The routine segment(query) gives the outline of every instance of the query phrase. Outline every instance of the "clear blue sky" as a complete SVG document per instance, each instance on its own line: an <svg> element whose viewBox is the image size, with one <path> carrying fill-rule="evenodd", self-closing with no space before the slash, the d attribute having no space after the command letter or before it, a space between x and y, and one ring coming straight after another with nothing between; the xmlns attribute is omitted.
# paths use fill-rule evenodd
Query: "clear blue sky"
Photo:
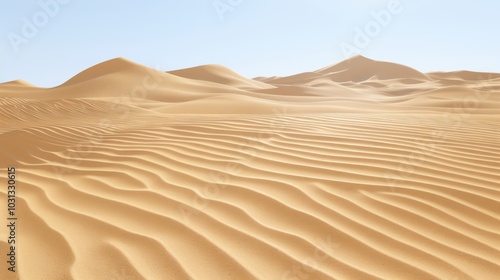
<svg viewBox="0 0 500 280"><path fill-rule="evenodd" d="M467 70L500 72L500 1L494 0L455 1L447 0L399 0L401 5L388 21L374 24L373 12L388 11L388 3L395 0L174 0L149 0L133 1L105 0L98 1L82 0L46 0L28 0L18 1L0 0L0 82L22 79L39 86L56 86L86 68L108 59L121 56L164 71L212 63L225 65L248 77L277 75L281 76L318 69L347 58L340 46L348 44L358 49L359 53L374 59L398 62L425 72L436 70ZM357 32L356 28L371 30L370 42L356 45L354 41ZM47 13L39 2L58 3L58 11ZM231 10L217 12L213 3L232 5ZM36 32L25 27L31 23L37 28Z"/></svg>

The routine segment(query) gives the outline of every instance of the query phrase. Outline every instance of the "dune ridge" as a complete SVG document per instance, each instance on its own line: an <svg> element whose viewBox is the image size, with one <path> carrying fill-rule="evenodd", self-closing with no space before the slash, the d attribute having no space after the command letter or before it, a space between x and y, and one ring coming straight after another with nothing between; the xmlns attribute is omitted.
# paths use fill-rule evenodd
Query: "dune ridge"
<svg viewBox="0 0 500 280"><path fill-rule="evenodd" d="M384 279L476 279L495 280L500 274L500 81L494 73L422 73L405 66L358 57L318 70L286 77L248 79L222 66L211 65L163 72L120 58L91 67L56 88L44 89L22 82L0 84L0 164L2 168L13 165L18 169L19 192L18 197L19 227L18 272L15 276L5 269L0 270L0 279ZM2 236L0 250L5 253L8 245ZM7 194L4 187L0 192L0 200L6 201ZM1 210L0 219L6 219L6 212Z"/></svg>

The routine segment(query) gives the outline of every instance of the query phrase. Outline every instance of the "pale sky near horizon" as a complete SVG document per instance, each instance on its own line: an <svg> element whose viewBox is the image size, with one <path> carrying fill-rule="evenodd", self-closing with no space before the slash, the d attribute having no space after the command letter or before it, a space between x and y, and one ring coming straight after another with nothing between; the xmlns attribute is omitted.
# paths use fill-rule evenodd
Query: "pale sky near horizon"
<svg viewBox="0 0 500 280"><path fill-rule="evenodd" d="M491 0L462 1L400 0L188 0L179 1L163 0L122 1L114 0L91 1L77 0L35 0L14 1L0 0L0 82L22 79L39 86L48 87L59 85L86 68L115 57L125 57L136 62L166 71L206 64L222 64L247 77L285 75L311 71L339 62L354 52L342 52L342 46L352 46L358 53L373 59L400 63L424 72L437 71L468 70L500 73L500 2ZM216 10L213 3L218 3L221 9L230 7L230 11ZM374 14L385 15L389 13L391 18L382 17L377 20ZM47 10L39 3L52 3Z"/></svg>

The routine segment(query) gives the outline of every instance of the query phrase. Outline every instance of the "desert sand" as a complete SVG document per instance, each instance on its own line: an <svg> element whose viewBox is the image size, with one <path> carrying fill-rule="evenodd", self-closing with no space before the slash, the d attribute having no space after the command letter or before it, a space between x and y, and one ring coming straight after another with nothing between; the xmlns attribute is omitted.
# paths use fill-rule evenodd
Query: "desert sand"
<svg viewBox="0 0 500 280"><path fill-rule="evenodd" d="M267 279L384 279L497 280L500 272L500 74L462 71L423 73L405 66L358 56L318 70L285 77L246 78L221 65L208 65L168 72L158 71L119 57L87 69L55 88L40 88L22 80L0 84L0 220L7 221L7 166L17 167L17 273L7 271L7 232L2 225L0 279L52 280L61 279L89 280L174 279Z"/></svg>

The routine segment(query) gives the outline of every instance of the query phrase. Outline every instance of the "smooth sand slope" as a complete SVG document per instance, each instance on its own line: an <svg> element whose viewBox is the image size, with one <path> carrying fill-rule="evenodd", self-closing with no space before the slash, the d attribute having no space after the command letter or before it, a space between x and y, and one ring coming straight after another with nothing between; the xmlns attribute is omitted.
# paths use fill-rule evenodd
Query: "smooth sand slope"
<svg viewBox="0 0 500 280"><path fill-rule="evenodd" d="M316 71L291 76L248 79L222 66L209 65L164 73L121 58L108 61L84 71L60 86L48 89L38 88L22 80L0 84L0 181L6 185L6 166L17 166L18 186L18 273L8 272L4 259L8 246L4 229L0 241L0 279L85 279L92 280L153 279L278 279L395 279L497 280L500 270L500 75L474 72L422 73L402 65L372 60L360 56ZM0 188L0 206L7 201L6 186ZM6 222L7 208L2 206L0 218Z"/></svg>

